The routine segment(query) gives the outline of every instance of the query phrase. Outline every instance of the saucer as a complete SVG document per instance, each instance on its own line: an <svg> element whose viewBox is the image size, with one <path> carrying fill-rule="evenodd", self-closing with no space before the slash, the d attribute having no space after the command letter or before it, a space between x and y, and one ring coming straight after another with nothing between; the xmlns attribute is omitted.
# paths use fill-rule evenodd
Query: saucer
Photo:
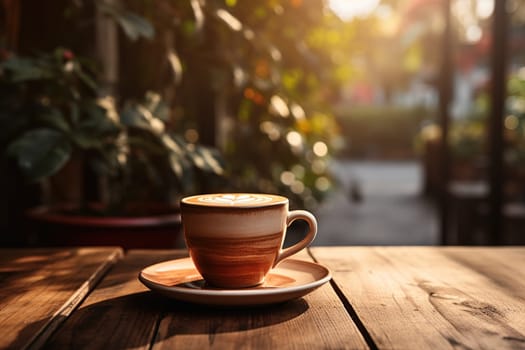
<svg viewBox="0 0 525 350"><path fill-rule="evenodd" d="M206 285L190 258L184 258L160 263L146 267L139 273L139 280L150 289L164 295L178 300L200 304L230 306L251 306L278 303L301 297L311 292L330 280L331 274L327 268L319 264L307 261L289 258L282 261L267 275L264 283L255 287L238 289L220 289Z"/></svg>

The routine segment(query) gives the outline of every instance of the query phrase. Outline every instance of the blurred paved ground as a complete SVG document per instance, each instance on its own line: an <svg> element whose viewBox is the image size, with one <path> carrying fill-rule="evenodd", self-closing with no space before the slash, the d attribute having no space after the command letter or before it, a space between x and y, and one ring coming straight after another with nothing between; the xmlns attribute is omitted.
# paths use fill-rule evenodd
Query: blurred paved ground
<svg viewBox="0 0 525 350"><path fill-rule="evenodd" d="M437 244L438 230L438 218L436 208L421 195L422 178L419 163L415 162L360 162L340 161L333 164L333 170L342 185L340 190L320 206L315 213L319 223L319 233L313 245L430 245ZM353 201L351 193L354 183L362 196L361 201Z"/></svg>

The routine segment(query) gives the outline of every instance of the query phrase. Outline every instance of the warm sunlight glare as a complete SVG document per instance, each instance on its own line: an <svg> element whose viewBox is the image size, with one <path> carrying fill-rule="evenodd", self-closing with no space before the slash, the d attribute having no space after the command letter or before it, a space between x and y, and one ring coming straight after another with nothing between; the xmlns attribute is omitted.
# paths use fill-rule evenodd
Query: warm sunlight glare
<svg viewBox="0 0 525 350"><path fill-rule="evenodd" d="M355 17L364 16L370 14L379 4L380 0L329 0L329 6L334 12L339 17L344 20L349 20Z"/></svg>
<svg viewBox="0 0 525 350"><path fill-rule="evenodd" d="M491 16L493 12L494 8L494 0L477 0L476 5L476 13L479 18L485 19Z"/></svg>

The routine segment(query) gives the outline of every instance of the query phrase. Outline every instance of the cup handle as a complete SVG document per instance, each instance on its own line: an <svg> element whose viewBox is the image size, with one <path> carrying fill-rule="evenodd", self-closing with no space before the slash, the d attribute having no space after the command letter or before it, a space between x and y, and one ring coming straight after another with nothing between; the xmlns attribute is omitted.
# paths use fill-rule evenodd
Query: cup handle
<svg viewBox="0 0 525 350"><path fill-rule="evenodd" d="M317 221L313 215L309 212L304 210L296 210L288 212L286 223L287 227L294 221L300 219L305 220L309 226L309 230L303 239L295 244L285 249L281 249L277 258L274 263L273 267L275 267L279 262L288 257L298 252L309 245L315 238L317 233Z"/></svg>

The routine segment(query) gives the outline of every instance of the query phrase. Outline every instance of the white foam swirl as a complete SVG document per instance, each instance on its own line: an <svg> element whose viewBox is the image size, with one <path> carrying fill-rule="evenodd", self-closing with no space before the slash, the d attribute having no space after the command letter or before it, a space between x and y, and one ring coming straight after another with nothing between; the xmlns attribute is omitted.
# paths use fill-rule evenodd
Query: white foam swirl
<svg viewBox="0 0 525 350"><path fill-rule="evenodd" d="M213 204L232 205L239 205L260 204L270 202L273 200L271 197L261 195L239 194L223 194L219 195L212 195L200 196L197 200L201 202Z"/></svg>

